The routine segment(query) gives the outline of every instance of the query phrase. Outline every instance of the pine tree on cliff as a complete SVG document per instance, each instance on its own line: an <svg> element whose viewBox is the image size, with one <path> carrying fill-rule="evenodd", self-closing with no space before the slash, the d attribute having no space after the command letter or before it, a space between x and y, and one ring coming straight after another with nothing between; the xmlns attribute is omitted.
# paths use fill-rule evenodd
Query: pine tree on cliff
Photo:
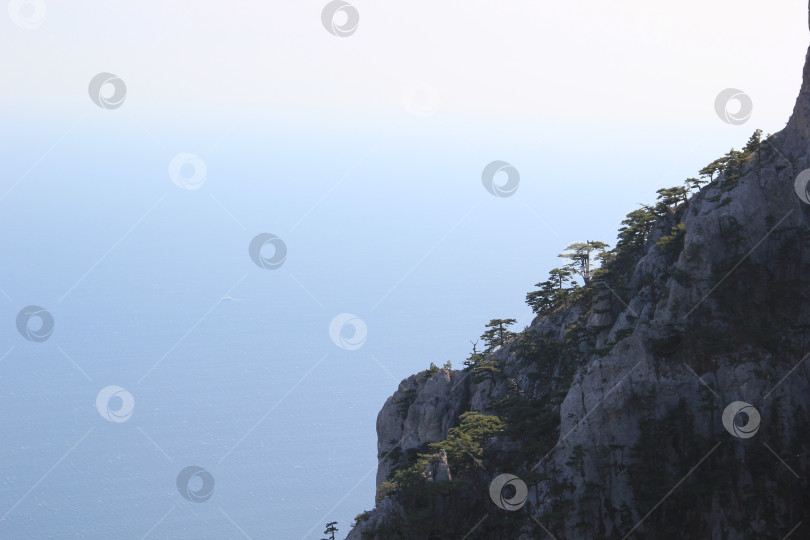
<svg viewBox="0 0 810 540"><path fill-rule="evenodd" d="M484 353L477 351L478 341L477 339L474 343L471 339L470 342L473 347L470 356L462 363L468 368L473 368L479 361L483 359Z"/></svg>
<svg viewBox="0 0 810 540"><path fill-rule="evenodd" d="M507 344L516 334L508 330L508 327L516 323L516 319L493 319L484 326L489 329L483 333L481 337L485 343L487 353Z"/></svg>
<svg viewBox="0 0 810 540"><path fill-rule="evenodd" d="M561 253L558 257L570 259L572 262L564 267L565 269L580 275L583 279L585 286L589 282L591 274L591 260L600 253L604 252L607 247L610 247L606 243L598 241L588 241L584 242L578 242L571 244L564 250L571 253Z"/></svg>
<svg viewBox="0 0 810 540"><path fill-rule="evenodd" d="M569 292L565 287L574 283L572 277L572 272L568 269L553 268L549 273L549 280L534 285L541 290L528 292L526 298L526 302L532 309L536 315L552 309L559 305L566 303Z"/></svg>
<svg viewBox="0 0 810 540"><path fill-rule="evenodd" d="M326 527L324 533L326 535L330 535L331 533L331 537L322 539L320 540L335 540L335 533L339 531L338 530L336 526L337 522L331 522L326 524Z"/></svg>
<svg viewBox="0 0 810 540"><path fill-rule="evenodd" d="M658 202L654 208L658 215L664 215L675 211L679 204L687 202L688 198L688 189L683 186L676 186L668 188L663 188L656 191Z"/></svg>
<svg viewBox="0 0 810 540"><path fill-rule="evenodd" d="M564 286L569 283L571 278L572 274L569 270L565 269L553 268L549 273L550 279L554 284L558 290L563 290Z"/></svg>
<svg viewBox="0 0 810 540"><path fill-rule="evenodd" d="M760 129L756 129L753 135L751 136L743 149L744 154L749 155L760 149L762 143L762 139L763 131Z"/></svg>
<svg viewBox="0 0 810 540"><path fill-rule="evenodd" d="M705 185L709 181L696 178L686 178L685 184L690 191L699 191L702 185Z"/></svg>
<svg viewBox="0 0 810 540"><path fill-rule="evenodd" d="M642 249L652 227L656 220L655 214L648 208L643 207L627 214L626 219L621 222L622 226L618 232L618 237L617 250L623 250L636 251Z"/></svg>

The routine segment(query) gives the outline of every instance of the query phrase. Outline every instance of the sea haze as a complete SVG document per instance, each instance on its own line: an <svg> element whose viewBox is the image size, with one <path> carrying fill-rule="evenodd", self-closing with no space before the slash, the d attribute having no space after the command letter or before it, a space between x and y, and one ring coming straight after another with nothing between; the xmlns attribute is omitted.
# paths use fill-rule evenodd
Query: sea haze
<svg viewBox="0 0 810 540"><path fill-rule="evenodd" d="M319 538L325 522L337 520L343 535L356 514L373 506L377 412L402 378L448 359L458 368L490 317L516 317L521 329L532 317L522 298L558 261L554 255L572 241L598 238L610 242L630 199L650 201L660 182L638 169L622 174L624 155L603 145L603 133L591 130L578 141L595 159L579 162L563 127L533 126L510 134L482 126L469 130L438 123L421 136L420 118L401 121L369 120L362 130L331 126L291 128L258 121L241 126L163 128L100 112L32 127L2 141L8 166L0 187L0 225L2 231L0 356L0 427L3 433L0 537L14 538L234 538L294 538ZM495 159L507 160L520 170L521 186L512 198L495 198L482 187L481 168ZM27 305L41 305L55 317L55 332L42 344L24 340L14 325L18 312ZM286 242L288 257L278 270L262 270L247 256L250 239L268 231ZM179 152L192 152L206 163L207 175L198 190L182 190L169 179L168 163ZM212 497L203 504L185 500L174 485L180 471L191 464L206 469L216 481ZM96 394L109 385L121 386L134 397L134 412L126 422L109 422L96 411ZM343 351L329 337L330 320L344 312L362 318L369 331L362 348ZM683 135L672 132L638 159L652 163ZM702 163L710 151L687 146L678 162ZM29 173L41 151L68 133ZM673 172L673 184L690 173Z"/></svg>

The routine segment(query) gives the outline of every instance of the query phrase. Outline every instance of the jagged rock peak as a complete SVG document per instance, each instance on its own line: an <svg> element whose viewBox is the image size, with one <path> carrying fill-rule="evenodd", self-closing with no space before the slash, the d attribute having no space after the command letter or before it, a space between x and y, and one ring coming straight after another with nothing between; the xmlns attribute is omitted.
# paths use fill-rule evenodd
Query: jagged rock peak
<svg viewBox="0 0 810 540"><path fill-rule="evenodd" d="M803 81L801 90L796 102L795 107L784 133L786 143L794 154L798 154L802 150L806 150L810 142L810 49L808 49L806 60L803 72ZM808 24L810 27L810 7L809 5L808 18Z"/></svg>

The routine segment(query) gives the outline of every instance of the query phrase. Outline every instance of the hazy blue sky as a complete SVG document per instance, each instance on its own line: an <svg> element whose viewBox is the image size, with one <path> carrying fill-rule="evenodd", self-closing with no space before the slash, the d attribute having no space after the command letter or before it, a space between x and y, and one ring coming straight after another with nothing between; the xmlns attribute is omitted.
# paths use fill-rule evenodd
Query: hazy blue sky
<svg viewBox="0 0 810 540"><path fill-rule="evenodd" d="M0 97L2 101L0 218L0 427L7 442L0 451L0 537L30 538L319 538L325 521L339 520L342 537L354 515L373 506L377 411L403 377L450 359L458 368L487 320L515 316L521 328L532 320L523 296L558 262L556 255L569 243L593 238L612 243L623 215L747 139L757 126L770 133L781 129L793 108L807 44L805 0L684 2L627 1L400 3L353 2L361 21L353 34L340 38L326 31L320 16L327 2L130 2L125 1L44 2L41 21L32 7L0 16ZM191 465L203 467L216 481L212 498L199 504L183 499L175 483L180 470ZM519 170L520 186L512 197L496 198L482 186L482 168L499 159ZM742 125L726 124L715 112L715 97L726 88L739 88L753 101L753 115ZM25 340L14 321L28 305L40 305L55 317L54 333L42 343ZM259 268L248 255L248 244L261 232L283 239L288 257L276 271ZM125 422L110 422L95 407L99 391L112 384L124 388L135 399L132 414ZM357 350L341 349L329 336L330 321L345 312L363 319L368 337ZM127 85L124 103L113 110L92 102L87 85L100 72L114 73ZM180 153L195 154L205 165L205 177L193 191L172 183L169 164Z"/></svg>

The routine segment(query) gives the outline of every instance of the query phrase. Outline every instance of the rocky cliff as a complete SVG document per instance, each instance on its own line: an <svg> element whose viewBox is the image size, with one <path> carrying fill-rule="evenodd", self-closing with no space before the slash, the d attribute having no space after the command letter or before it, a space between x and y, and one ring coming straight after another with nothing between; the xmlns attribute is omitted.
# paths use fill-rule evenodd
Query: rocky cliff
<svg viewBox="0 0 810 540"><path fill-rule="evenodd" d="M639 232L627 229L589 282L542 309L531 325L498 348L473 358L465 370L432 369L407 378L386 402L377 419L379 464L377 508L360 515L349 539L546 538L810 538L810 360L810 217L810 208L793 189L797 178L810 164L810 51L802 89L787 128L772 137L751 139L744 151L730 154L705 186L682 201L660 204Z"/></svg>

